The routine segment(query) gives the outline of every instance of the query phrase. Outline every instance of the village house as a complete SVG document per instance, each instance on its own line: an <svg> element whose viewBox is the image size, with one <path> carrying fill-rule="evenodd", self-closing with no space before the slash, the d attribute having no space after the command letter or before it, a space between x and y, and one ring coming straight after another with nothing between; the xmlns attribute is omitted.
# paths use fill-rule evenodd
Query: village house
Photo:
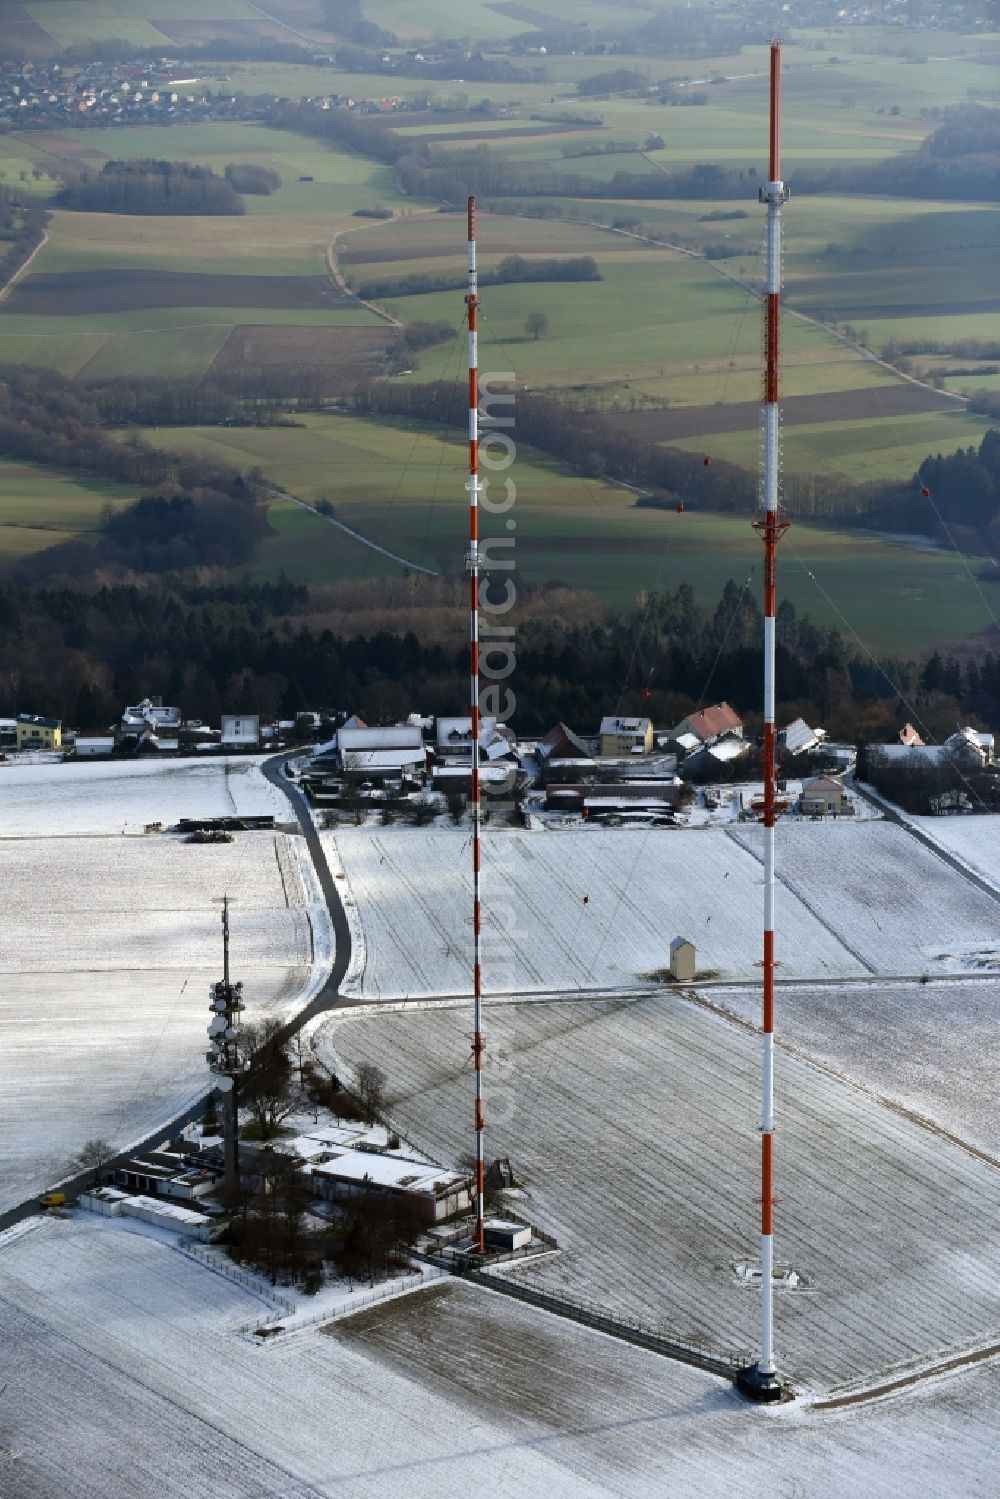
<svg viewBox="0 0 1000 1499"><path fill-rule="evenodd" d="M701 747L706 747L725 737L742 738L744 730L742 719L725 701L718 704L690 714L674 729L670 737L679 743L687 736L693 736Z"/></svg>
<svg viewBox="0 0 1000 1499"><path fill-rule="evenodd" d="M17 715L16 728L16 747L19 751L26 750L51 750L60 749L62 742L62 725L59 719L22 713Z"/></svg>
<svg viewBox="0 0 1000 1499"><path fill-rule="evenodd" d="M137 741L148 732L158 735L165 733L169 736L176 736L181 724L181 713L178 707L164 705L160 697L147 698L135 705L126 706L120 721L119 731L122 738L134 736Z"/></svg>
<svg viewBox="0 0 1000 1499"><path fill-rule="evenodd" d="M854 806L841 781L834 777L818 776L803 781L798 808L802 815L811 816L837 816L854 815Z"/></svg>
<svg viewBox="0 0 1000 1499"><path fill-rule="evenodd" d="M653 729L651 720L647 718L629 718L612 715L603 718L599 727L601 756L649 753L653 746Z"/></svg>
<svg viewBox="0 0 1000 1499"><path fill-rule="evenodd" d="M591 762L593 758L590 750L583 740L563 723L559 722L540 740L537 749L538 760L545 766L560 761L572 761Z"/></svg>
<svg viewBox="0 0 1000 1499"><path fill-rule="evenodd" d="M993 765L995 760L994 734L966 726L958 729L940 745L926 745L918 735L896 743L872 745L868 753L877 762L898 766L931 766L946 761L967 772L979 771Z"/></svg>
<svg viewBox="0 0 1000 1499"><path fill-rule="evenodd" d="M221 745L227 749L252 749L258 746L260 738L260 726L259 715L252 714L236 715L223 713L221 725Z"/></svg>
<svg viewBox="0 0 1000 1499"><path fill-rule="evenodd" d="M800 716L787 725L778 735L779 746L789 755L803 754L818 749L826 739L826 731L821 728L812 728Z"/></svg>
<svg viewBox="0 0 1000 1499"><path fill-rule="evenodd" d="M470 715L456 717L446 716L437 718L435 736L435 746L438 758L447 762L471 762L472 748L472 724ZM480 718L480 733L479 740L481 754L490 762L511 757L515 754L516 748L513 732L489 715Z"/></svg>

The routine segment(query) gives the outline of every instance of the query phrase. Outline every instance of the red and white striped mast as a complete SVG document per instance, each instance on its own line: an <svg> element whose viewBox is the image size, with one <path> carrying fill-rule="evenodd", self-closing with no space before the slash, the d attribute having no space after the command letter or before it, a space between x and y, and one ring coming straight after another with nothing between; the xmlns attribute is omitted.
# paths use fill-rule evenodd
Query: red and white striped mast
<svg viewBox="0 0 1000 1499"><path fill-rule="evenodd" d="M475 1070L475 1222L473 1251L480 1254L484 1252L484 1139L483 1062L485 1046L482 1029L481 824L479 616L480 569L478 539L478 497L479 397L477 331L478 293L476 257L476 197L468 197L468 270L467 293L469 401L469 545L467 566L470 582L470 673L472 848L473 870L473 963L474 1035L472 1048Z"/></svg>
<svg viewBox="0 0 1000 1499"><path fill-rule="evenodd" d="M775 709L775 641L777 544L789 524L779 513L780 456L779 353L781 273L781 210L789 194L781 179L780 148L781 90L781 45L773 41L770 50L770 133L768 182L759 189L759 199L767 209L766 268L764 307L763 457L761 483L763 514L752 523L764 541L764 697L762 822L764 830L764 917L763 952L761 1172L761 1344L759 1361L740 1375L739 1386L755 1400L768 1401L780 1398L782 1390L775 1363L773 1339L774 1270L773 1233L774 1183L773 1174L774 1113L775 827L778 814Z"/></svg>

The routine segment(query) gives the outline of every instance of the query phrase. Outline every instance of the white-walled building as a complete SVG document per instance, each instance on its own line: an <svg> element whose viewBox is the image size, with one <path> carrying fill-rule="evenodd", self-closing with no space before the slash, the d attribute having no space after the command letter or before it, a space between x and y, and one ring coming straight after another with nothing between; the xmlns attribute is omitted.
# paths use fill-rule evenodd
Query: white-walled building
<svg viewBox="0 0 1000 1499"><path fill-rule="evenodd" d="M260 743L260 724L259 715L253 714L236 715L232 714L222 714L221 742L223 747L234 748L255 748Z"/></svg>

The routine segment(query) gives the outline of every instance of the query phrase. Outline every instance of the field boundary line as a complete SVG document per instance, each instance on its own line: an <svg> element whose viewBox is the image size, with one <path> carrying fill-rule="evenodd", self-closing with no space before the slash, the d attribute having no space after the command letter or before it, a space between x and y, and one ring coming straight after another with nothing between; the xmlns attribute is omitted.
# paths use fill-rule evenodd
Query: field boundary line
<svg viewBox="0 0 1000 1499"><path fill-rule="evenodd" d="M37 255L48 243L47 227L43 226L41 238L38 243L18 268L16 268L0 290L0 302L4 301L26 273Z"/></svg>
<svg viewBox="0 0 1000 1499"><path fill-rule="evenodd" d="M454 1272L457 1279L525 1303L536 1309L575 1322L592 1330L732 1381L749 1360L750 1355L715 1353L638 1322L615 1316L603 1308L526 1285L521 1281L507 1281L479 1269L461 1269Z"/></svg>
<svg viewBox="0 0 1000 1499"><path fill-rule="evenodd" d="M891 1380L857 1391L810 1402L809 1409L825 1411L838 1409L886 1397L901 1390L938 1376L956 1371L1000 1356L1000 1343L994 1343L937 1362Z"/></svg>
<svg viewBox="0 0 1000 1499"><path fill-rule="evenodd" d="M858 353L863 360L879 365L890 373L895 379L912 384L956 403L955 409L967 409L968 399L955 392L943 391L924 380L902 371L881 356L824 320L786 305L784 309L787 314L823 331ZM739 288L757 301L761 302L761 293L741 277L727 271L719 262L711 260L701 252L664 240L655 239L631 230L620 229L593 220L575 220L612 234L637 240L654 248L664 249L699 261L731 284ZM658 163L652 162L660 171L668 171Z"/></svg>
<svg viewBox="0 0 1000 1499"><path fill-rule="evenodd" d="M433 577L440 577L441 574L397 554L366 537L360 532L331 516L325 515L307 502L283 490L274 490L275 496L289 501L305 509L366 547L402 565L408 569Z"/></svg>
<svg viewBox="0 0 1000 1499"><path fill-rule="evenodd" d="M337 251L338 241L347 236L380 227L379 223L369 223L338 231L331 237L326 249L326 262L329 273L336 286L348 297L359 305L365 307L377 316L392 325L402 336L405 330L405 324L393 314L376 303L363 299L349 285L340 265ZM410 217L428 217L436 214L437 210L430 209L411 213ZM395 222L395 216L391 219L384 222Z"/></svg>

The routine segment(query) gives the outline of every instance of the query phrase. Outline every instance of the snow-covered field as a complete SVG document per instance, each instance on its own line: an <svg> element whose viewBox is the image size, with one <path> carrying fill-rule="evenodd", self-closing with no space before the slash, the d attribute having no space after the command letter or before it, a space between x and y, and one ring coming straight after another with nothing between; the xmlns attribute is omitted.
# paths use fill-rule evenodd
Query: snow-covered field
<svg viewBox="0 0 1000 1499"><path fill-rule="evenodd" d="M78 829L95 817L108 778L96 776L96 797L87 776L103 767L81 767L72 798L59 786L59 820L34 803L41 836L27 837L27 803L21 808L22 835L0 841L4 870L3 919L0 940L0 1206L5 1206L63 1176L83 1141L98 1136L123 1145L141 1138L204 1091L208 1076L205 1064L208 983L221 975L221 922L217 898L227 893L234 901L231 915L233 976L244 980L249 1017L270 1012L291 1013L329 968L332 941L327 914L301 837L269 832L238 834L232 844L190 846L174 835L51 835L65 821ZM167 805L152 774L131 783L130 814L144 821L138 787L147 792L150 821ZM226 796L224 767L198 765L204 807ZM253 804L259 770L246 768L246 800ZM54 780L63 766L37 767ZM175 766L156 766L169 780ZM0 806L8 786L0 777Z"/></svg>
<svg viewBox="0 0 1000 1499"><path fill-rule="evenodd" d="M1000 889L1000 815L970 814L969 815L936 817L916 817L911 819L928 836L946 850Z"/></svg>
<svg viewBox="0 0 1000 1499"><path fill-rule="evenodd" d="M796 987L778 990L777 1021L779 1045L795 1048L994 1156L1000 1156L1000 1118L996 1102L1000 1078L1000 1058L996 1040L1000 1023L1000 979L969 977L923 984L888 984L875 981L849 989ZM760 1022L760 991L728 989L712 993L712 1003L756 1024Z"/></svg>
<svg viewBox="0 0 1000 1499"><path fill-rule="evenodd" d="M754 857L721 830L583 830L487 833L483 839L484 953L487 990L494 993L624 987L669 964L669 942L680 933L696 943L698 971L712 970L722 977L750 977L756 969L761 947L762 898L760 869ZM469 988L471 875L468 833L441 829L357 828L322 835L332 867L347 872L339 886L363 935L364 972L354 963L344 990L374 999L467 993ZM783 908L786 977L863 975L864 966L802 901L788 897Z"/></svg>
<svg viewBox="0 0 1000 1499"><path fill-rule="evenodd" d="M486 1124L489 1156L509 1156L532 1219L557 1235L564 1254L520 1274L660 1324L677 1335L707 1337L720 1351L755 1347L758 1297L736 1281L732 1266L756 1253L759 1041L745 1026L677 997L644 999L502 1004L487 1007ZM778 1345L783 1365L802 1384L822 1387L849 1384L956 1347L1000 1340L995 1264L1000 1245L1000 1176L995 1168L800 1057L782 1055L778 1085L777 1251L810 1285L778 1296ZM389 1111L416 1144L453 1161L470 1147L473 1118L469 1008L434 1008L331 1018L317 1033L316 1049L329 1060L374 1061L388 1073Z"/></svg>
<svg viewBox="0 0 1000 1499"><path fill-rule="evenodd" d="M0 765L0 838L46 836L81 833L141 833L144 824L157 821L170 824L183 817L273 814L278 820L289 820L289 802L259 771L260 760L253 757L213 758L196 760L134 761L11 763Z"/></svg>
<svg viewBox="0 0 1000 1499"><path fill-rule="evenodd" d="M821 1494L824 1499L909 1499L919 1491L982 1499L993 1493L995 1366L980 1366L870 1405L823 1413L803 1405L752 1410L719 1380L470 1286L448 1284L281 1345L255 1346L235 1332L261 1309L252 1297L153 1237L83 1218L49 1222L0 1247L0 1320L5 1378L0 1400L0 1492L15 1499L290 1499L458 1499L473 1490L507 1499L721 1499L765 1487L779 1499Z"/></svg>
<svg viewBox="0 0 1000 1499"><path fill-rule="evenodd" d="M902 829L882 821L854 825L844 822L833 824L780 826L777 837L778 872L783 889L779 897L778 950L782 976L795 976L803 971L794 929L788 923L804 900L871 972L918 977L922 974L1000 969L1000 913L996 903ZM762 830L751 825L732 830L731 840L755 852L761 848Z"/></svg>

